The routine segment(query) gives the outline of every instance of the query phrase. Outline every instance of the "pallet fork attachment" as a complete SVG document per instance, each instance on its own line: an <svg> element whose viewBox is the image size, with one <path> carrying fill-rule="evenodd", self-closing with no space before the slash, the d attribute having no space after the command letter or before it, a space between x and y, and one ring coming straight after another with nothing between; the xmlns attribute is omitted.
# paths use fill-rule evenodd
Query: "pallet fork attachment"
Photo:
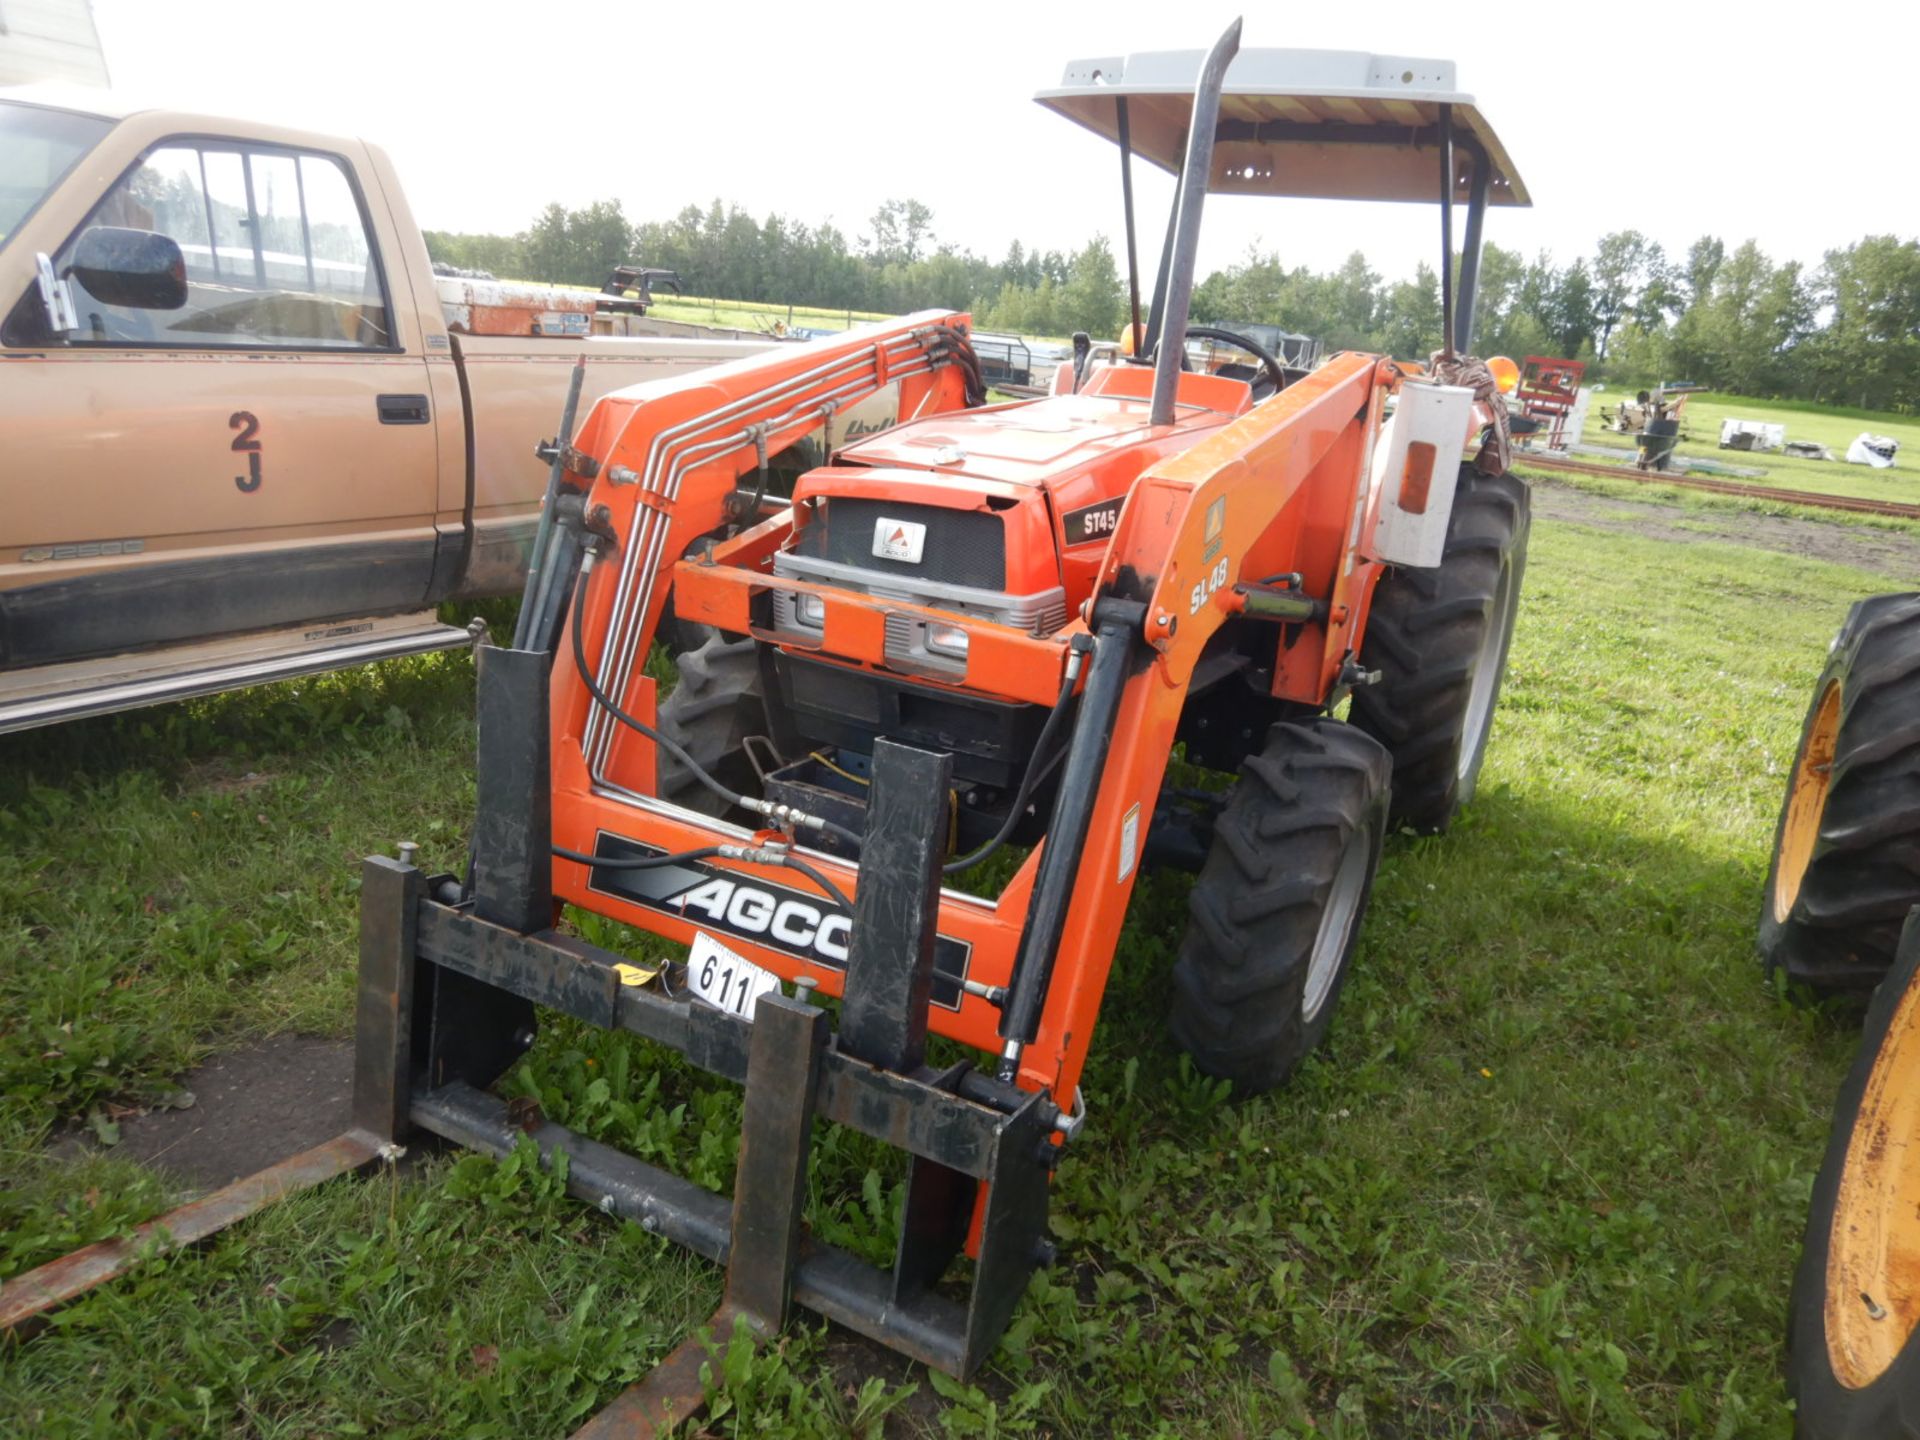
<svg viewBox="0 0 1920 1440"><path fill-rule="evenodd" d="M993 1350L1034 1270L1052 1257L1045 1229L1056 1127L1072 1128L1053 1100L963 1068L936 1074L923 1063L950 774L948 757L888 743L875 754L873 806L906 841L863 873L838 1035L825 1008L777 994L762 996L752 1022L650 985L628 984L622 957L550 928L544 774L543 745L524 747L547 708L547 654L482 647L480 669L480 858L472 901L460 903L454 876L429 876L406 860L371 856L363 865L352 1128L336 1139L142 1227L135 1239L91 1247L9 1283L0 1316L9 1328L129 1268L145 1235L195 1243L286 1194L396 1154L417 1130L500 1157L530 1136L546 1162L566 1152L569 1191L600 1209L728 1266L726 1297L710 1328L721 1344L741 1324L762 1335L782 1328L794 1303L955 1376L970 1376ZM734 1193L729 1199L501 1101L485 1091L532 1043L536 1005L665 1044L702 1069L744 1084L743 1134ZM817 1116L906 1149L912 1158L894 1266L888 1271L807 1237L802 1224L812 1127ZM700 1407L704 1337L695 1337L578 1433L586 1437L661 1433ZM964 1302L943 1281L967 1244L977 1205L981 1225Z"/></svg>

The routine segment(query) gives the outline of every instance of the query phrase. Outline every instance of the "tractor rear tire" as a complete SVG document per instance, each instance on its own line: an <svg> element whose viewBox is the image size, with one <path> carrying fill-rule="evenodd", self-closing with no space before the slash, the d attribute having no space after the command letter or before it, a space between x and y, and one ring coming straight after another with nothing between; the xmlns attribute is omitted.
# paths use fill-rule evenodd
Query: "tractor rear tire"
<svg viewBox="0 0 1920 1440"><path fill-rule="evenodd" d="M1815 1184L1788 1316L1786 1383L1797 1405L1796 1438L1806 1440L1920 1440L1920 1291L1909 1282L1920 1267L1920 1048L1920 912L1914 912L1898 945L1898 957L1871 1003L1859 1054L1840 1092L1825 1156Z"/></svg>
<svg viewBox="0 0 1920 1440"><path fill-rule="evenodd" d="M767 734L768 728L757 641L717 630L701 645L676 657L678 684L657 711L657 729L683 747L702 768L737 793L758 794L758 776L746 749L746 737ZM724 816L730 807L685 765L663 749L658 752L657 793L661 799L712 816Z"/></svg>
<svg viewBox="0 0 1920 1440"><path fill-rule="evenodd" d="M1835 640L1813 693L1778 822L1759 928L1759 950L1768 968L1818 996L1864 995L1877 985L1891 963L1907 911L1920 901L1920 593L1875 596L1854 605Z"/></svg>
<svg viewBox="0 0 1920 1440"><path fill-rule="evenodd" d="M1374 595L1360 657L1363 668L1380 672L1380 682L1353 691L1352 721L1387 747L1393 758L1393 824L1428 833L1442 832L1472 795L1481 769L1518 609L1530 524L1530 490L1513 475L1491 476L1469 463L1462 466L1440 565L1429 569L1395 568L1379 579Z"/></svg>
<svg viewBox="0 0 1920 1440"><path fill-rule="evenodd" d="M1175 964L1171 1029L1176 1042L1204 1073L1231 1080L1241 1094L1261 1093L1284 1082L1325 1034L1350 964L1388 824L1391 758L1375 739L1349 724L1322 718L1271 726L1261 751L1248 757L1215 827L1211 850L1190 894L1190 924Z"/></svg>

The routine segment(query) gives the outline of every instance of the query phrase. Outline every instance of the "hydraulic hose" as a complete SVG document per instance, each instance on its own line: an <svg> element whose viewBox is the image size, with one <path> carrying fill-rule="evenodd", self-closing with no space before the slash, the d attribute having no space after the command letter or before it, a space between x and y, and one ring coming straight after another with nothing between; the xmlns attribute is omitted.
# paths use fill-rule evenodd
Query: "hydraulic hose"
<svg viewBox="0 0 1920 1440"><path fill-rule="evenodd" d="M1084 648L1090 648L1090 641L1087 647L1076 647L1070 655L1060 691L1035 744L1033 755L1002 826L994 836L971 853L943 865L943 874L955 874L971 868L987 859L1005 843L1023 816L1058 731L1071 706L1073 691L1080 673Z"/></svg>
<svg viewBox="0 0 1920 1440"><path fill-rule="evenodd" d="M596 856L557 846L550 852L560 858L594 868L623 871L644 870L714 858L746 859L756 863L795 870L816 884L841 911L851 916L853 909L852 902L834 882L814 867L785 852L761 847L714 845L654 856L618 858Z"/></svg>
<svg viewBox="0 0 1920 1440"><path fill-rule="evenodd" d="M575 666L591 697L617 721L639 733L680 762L702 783L730 806L765 814L761 804L748 800L722 783L697 762L686 749L656 729L625 712L595 681L586 659L584 640L584 600L586 585L593 566L593 551L583 558L572 602L571 643ZM800 822L834 835L858 851L862 841L852 831L822 817L802 816Z"/></svg>

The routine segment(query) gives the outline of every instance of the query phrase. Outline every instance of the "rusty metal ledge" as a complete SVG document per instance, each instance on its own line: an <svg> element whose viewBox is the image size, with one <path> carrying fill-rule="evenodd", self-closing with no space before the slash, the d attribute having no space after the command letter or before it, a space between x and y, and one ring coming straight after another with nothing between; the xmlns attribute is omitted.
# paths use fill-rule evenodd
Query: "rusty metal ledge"
<svg viewBox="0 0 1920 1440"><path fill-rule="evenodd" d="M93 1243L0 1285L0 1330L10 1330L56 1306L124 1273L154 1244L163 1249L195 1244L286 1196L371 1163L390 1147L365 1130L351 1130L136 1227L129 1237Z"/></svg>

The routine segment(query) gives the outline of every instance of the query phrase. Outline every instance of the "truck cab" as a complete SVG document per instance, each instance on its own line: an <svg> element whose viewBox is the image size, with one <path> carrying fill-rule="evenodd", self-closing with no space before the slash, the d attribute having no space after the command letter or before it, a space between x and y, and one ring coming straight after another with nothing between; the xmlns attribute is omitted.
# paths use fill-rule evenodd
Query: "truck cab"
<svg viewBox="0 0 1920 1440"><path fill-rule="evenodd" d="M546 475L533 446L557 424L574 364L588 361L586 403L624 383L683 372L765 349L765 337L647 335L628 301L617 325L592 324L595 297L521 286L517 311L484 304L504 288L436 278L391 161L367 141L166 110L112 110L98 92L0 91L0 580L0 730L392 654L465 642L430 613L443 600L509 592L518 583ZM520 317L517 331L477 322L505 313Z"/></svg>

